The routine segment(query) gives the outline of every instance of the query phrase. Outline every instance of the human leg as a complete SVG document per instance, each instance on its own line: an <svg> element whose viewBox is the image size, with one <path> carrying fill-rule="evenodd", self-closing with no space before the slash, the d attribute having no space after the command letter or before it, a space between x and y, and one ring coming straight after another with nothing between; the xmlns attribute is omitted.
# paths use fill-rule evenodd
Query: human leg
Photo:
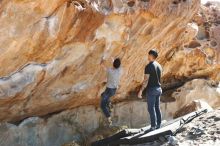
<svg viewBox="0 0 220 146"><path fill-rule="evenodd" d="M116 91L116 89L106 88L105 92L103 92L101 96L102 96L101 104L101 108L105 116L108 118L112 115L109 114L111 114L111 110L110 105L111 107L110 103L111 105L110 100L110 98L115 95Z"/></svg>
<svg viewBox="0 0 220 146"><path fill-rule="evenodd" d="M155 105L155 101L156 103L155 97L152 93L152 91L147 91L147 101L149 116L150 114L151 127L154 128L156 127L156 120Z"/></svg>
<svg viewBox="0 0 220 146"><path fill-rule="evenodd" d="M156 116L157 120L157 128L160 128L161 124L162 114L161 116L160 103L160 97L162 93L162 89L160 88L161 89L157 89L158 93L156 96L155 107Z"/></svg>
<svg viewBox="0 0 220 146"><path fill-rule="evenodd" d="M101 108L106 118L109 118L110 116L110 112L108 107L109 103L109 100L110 96L109 98L108 88L102 93L101 98L102 96L101 101Z"/></svg>

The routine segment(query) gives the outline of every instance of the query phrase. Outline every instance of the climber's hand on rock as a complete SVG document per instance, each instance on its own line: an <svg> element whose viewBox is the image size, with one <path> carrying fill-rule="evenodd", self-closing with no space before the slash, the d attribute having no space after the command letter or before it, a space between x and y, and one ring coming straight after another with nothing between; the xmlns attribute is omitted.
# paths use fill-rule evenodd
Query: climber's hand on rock
<svg viewBox="0 0 220 146"><path fill-rule="evenodd" d="M115 59L113 58L115 57L111 57L111 62L113 63Z"/></svg>
<svg viewBox="0 0 220 146"><path fill-rule="evenodd" d="M104 63L104 59L102 57L100 64L103 64Z"/></svg>

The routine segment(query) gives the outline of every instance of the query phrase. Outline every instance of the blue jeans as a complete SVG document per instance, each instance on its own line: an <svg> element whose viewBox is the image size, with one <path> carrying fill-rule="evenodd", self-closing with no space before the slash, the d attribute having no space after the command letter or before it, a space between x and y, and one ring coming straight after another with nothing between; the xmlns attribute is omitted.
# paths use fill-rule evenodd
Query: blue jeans
<svg viewBox="0 0 220 146"><path fill-rule="evenodd" d="M101 108L104 114L107 118L110 117L110 113L111 115L110 110L110 106L109 108L110 101L110 97L114 96L116 92L116 89L109 88L105 88L107 89L101 94L101 99L102 97L101 102Z"/></svg>
<svg viewBox="0 0 220 146"><path fill-rule="evenodd" d="M160 126L161 124L161 117L162 119L160 108L160 97L162 93L162 91L161 87L151 87L146 90L147 99L148 111L150 115L151 127L153 127Z"/></svg>

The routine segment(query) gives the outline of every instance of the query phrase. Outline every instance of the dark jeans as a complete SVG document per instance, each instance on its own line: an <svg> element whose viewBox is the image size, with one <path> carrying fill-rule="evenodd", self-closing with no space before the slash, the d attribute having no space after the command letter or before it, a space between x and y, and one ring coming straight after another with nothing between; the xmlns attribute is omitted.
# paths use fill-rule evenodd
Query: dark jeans
<svg viewBox="0 0 220 146"><path fill-rule="evenodd" d="M109 88L105 88L107 89L101 94L101 108L104 114L107 118L110 117L110 104L109 106L110 102L110 97L114 96L116 92L116 89Z"/></svg>
<svg viewBox="0 0 220 146"><path fill-rule="evenodd" d="M151 128L152 127L160 126L161 124L161 117L162 119L160 108L160 97L162 93L162 91L161 87L151 87L153 88L148 88L146 91L147 99L148 111L150 115L151 124Z"/></svg>

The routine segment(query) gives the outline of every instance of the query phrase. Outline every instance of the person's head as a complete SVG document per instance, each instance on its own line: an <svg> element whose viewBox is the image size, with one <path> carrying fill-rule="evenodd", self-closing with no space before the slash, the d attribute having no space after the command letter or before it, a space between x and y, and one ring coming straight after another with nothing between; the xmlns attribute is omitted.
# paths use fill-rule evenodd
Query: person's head
<svg viewBox="0 0 220 146"><path fill-rule="evenodd" d="M158 55L158 53L156 49L153 49L149 51L148 54L148 59L149 61L153 61L157 59Z"/></svg>
<svg viewBox="0 0 220 146"><path fill-rule="evenodd" d="M116 69L118 69L120 67L121 63L120 59L118 58L116 58L113 63L113 67Z"/></svg>

